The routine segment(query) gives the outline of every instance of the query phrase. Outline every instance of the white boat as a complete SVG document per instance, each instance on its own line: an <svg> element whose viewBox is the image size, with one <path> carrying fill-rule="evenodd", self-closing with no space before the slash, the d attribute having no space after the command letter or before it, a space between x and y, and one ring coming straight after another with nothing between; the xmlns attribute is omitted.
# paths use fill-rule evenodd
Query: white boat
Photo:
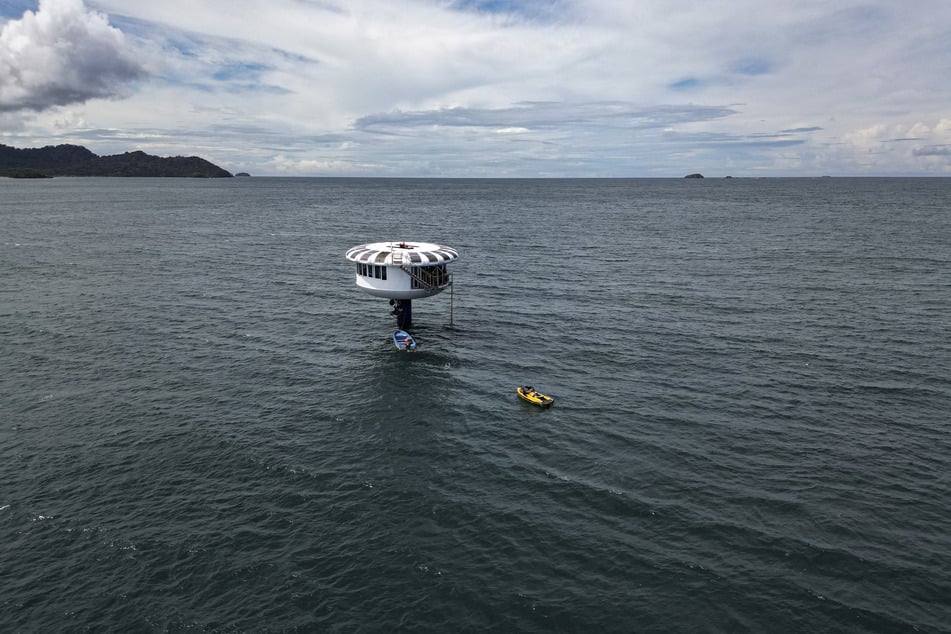
<svg viewBox="0 0 951 634"><path fill-rule="evenodd" d="M403 330L395 330L393 336L393 341L397 349L405 351L415 350L417 346L415 339L407 332Z"/></svg>

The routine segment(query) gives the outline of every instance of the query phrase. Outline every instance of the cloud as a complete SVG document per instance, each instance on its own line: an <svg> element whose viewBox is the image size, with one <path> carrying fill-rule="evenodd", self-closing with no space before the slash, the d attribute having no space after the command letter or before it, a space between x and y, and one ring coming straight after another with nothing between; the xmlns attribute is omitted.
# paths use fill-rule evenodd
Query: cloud
<svg viewBox="0 0 951 634"><path fill-rule="evenodd" d="M792 128L781 130L781 133L786 134L821 131L824 128L817 126L809 126L807 127L802 127Z"/></svg>
<svg viewBox="0 0 951 634"><path fill-rule="evenodd" d="M731 70L736 73L743 75L760 75L768 73L772 70L772 65L767 59L751 58L736 61L731 66Z"/></svg>
<svg viewBox="0 0 951 634"><path fill-rule="evenodd" d="M701 85L701 81L695 78L686 78L670 84L669 87L673 90L688 90L696 88Z"/></svg>
<svg viewBox="0 0 951 634"><path fill-rule="evenodd" d="M199 154L234 171L291 174L578 176L677 175L689 171L773 174L878 174L951 173L944 148L951 147L951 84L934 80L951 66L947 24L951 23L951 1L925 0L928 10L904 11L891 0L794 0L765 7L761 0L711 0L672 8L668 0L303 0L84 0L44 0L34 16L37 0L0 0L0 135L19 147L74 141L102 154L138 149L160 154ZM79 43L98 42L109 54L62 53L56 42L75 52Z"/></svg>
<svg viewBox="0 0 951 634"><path fill-rule="evenodd" d="M0 111L30 110L41 111L52 107L124 95L127 83L144 76L145 71L129 50L123 33L110 25L105 14L88 10L81 0L40 0L37 12L26 11L19 20L9 20L0 31Z"/></svg>
<svg viewBox="0 0 951 634"><path fill-rule="evenodd" d="M951 147L947 146L942 146L934 145L915 149L913 151L913 155L917 157L932 156L951 156Z"/></svg>
<svg viewBox="0 0 951 634"><path fill-rule="evenodd" d="M355 128L366 131L392 131L401 129L438 126L445 127L548 129L570 125L579 130L592 125L602 128L632 129L656 129L678 124L713 120L735 114L736 110L721 106L661 105L646 108L623 102L567 103L556 102L526 102L499 109L454 107L435 110L406 112L398 111L369 115L356 120Z"/></svg>

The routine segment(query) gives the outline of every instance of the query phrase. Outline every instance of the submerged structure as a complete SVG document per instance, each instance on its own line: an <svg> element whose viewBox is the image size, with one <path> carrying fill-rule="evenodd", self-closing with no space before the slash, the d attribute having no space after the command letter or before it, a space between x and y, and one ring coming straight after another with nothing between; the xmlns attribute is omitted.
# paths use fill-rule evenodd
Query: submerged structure
<svg viewBox="0 0 951 634"><path fill-rule="evenodd" d="M432 296L452 286L452 278L446 266L458 258L458 253L449 247L431 243L399 241L371 243L353 247L347 251L346 258L356 264L356 285L371 295L389 299L397 319L397 326L402 329L412 324L412 300Z"/></svg>

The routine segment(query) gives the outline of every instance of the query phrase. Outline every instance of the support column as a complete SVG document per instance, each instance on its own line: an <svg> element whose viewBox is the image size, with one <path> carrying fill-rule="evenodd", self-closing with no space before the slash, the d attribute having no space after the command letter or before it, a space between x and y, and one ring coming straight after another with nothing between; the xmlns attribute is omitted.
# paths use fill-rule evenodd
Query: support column
<svg viewBox="0 0 951 634"><path fill-rule="evenodd" d="M398 311L397 316L397 322L398 328L403 329L412 326L412 303L410 299L400 299L397 304Z"/></svg>

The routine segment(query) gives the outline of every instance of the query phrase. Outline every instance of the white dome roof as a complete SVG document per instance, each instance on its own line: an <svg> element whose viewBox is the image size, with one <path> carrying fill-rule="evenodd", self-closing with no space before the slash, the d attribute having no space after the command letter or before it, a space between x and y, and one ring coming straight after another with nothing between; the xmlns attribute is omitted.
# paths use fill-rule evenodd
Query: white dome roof
<svg viewBox="0 0 951 634"><path fill-rule="evenodd" d="M432 243L414 242L405 242L382 242L366 244L353 247L347 251L346 258L351 261L380 265L398 265L401 258L403 263L413 266L428 266L446 263L450 262L458 258L458 253L452 248ZM394 264L393 259L394 252L401 255Z"/></svg>

